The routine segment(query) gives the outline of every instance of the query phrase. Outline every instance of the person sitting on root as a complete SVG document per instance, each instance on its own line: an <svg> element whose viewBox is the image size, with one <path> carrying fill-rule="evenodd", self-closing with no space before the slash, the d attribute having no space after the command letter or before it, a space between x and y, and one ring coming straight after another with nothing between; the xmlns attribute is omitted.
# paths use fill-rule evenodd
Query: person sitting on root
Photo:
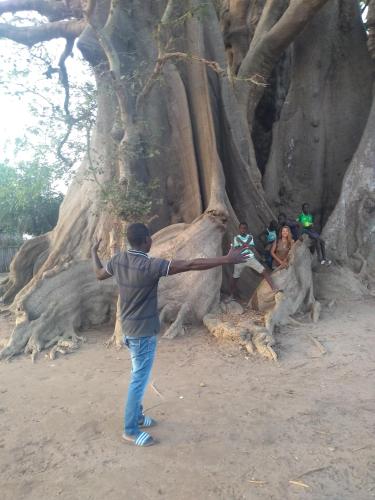
<svg viewBox="0 0 375 500"><path fill-rule="evenodd" d="M277 237L278 224L276 220L272 220L263 232L259 236L259 238L262 243L264 248L264 252L265 260L270 269L272 269L272 261L271 250L273 242L276 241Z"/></svg>
<svg viewBox="0 0 375 500"><path fill-rule="evenodd" d="M269 273L260 262L256 259L254 254L255 246L254 239L252 235L248 233L248 226L246 222L241 222L239 225L239 234L235 236L232 246L236 249L243 248L241 254L247 257L246 262L235 264L231 285L231 294L230 299L232 299L238 295L237 284L244 267L248 267L254 270L264 278L275 293L280 291L274 284Z"/></svg>
<svg viewBox="0 0 375 500"><path fill-rule="evenodd" d="M317 253L318 259L323 266L323 264L330 265L331 261L326 259L325 243L318 232L314 231L314 218L310 210L308 202L302 205L302 211L299 215L297 219L302 228L301 235L306 234L313 240Z"/></svg>
<svg viewBox="0 0 375 500"><path fill-rule="evenodd" d="M277 233L279 234L282 228L282 227L287 226L290 228L293 240L295 241L300 238L299 237L299 224L291 218L287 217L285 213L281 212L278 216L278 224Z"/></svg>
<svg viewBox="0 0 375 500"><path fill-rule="evenodd" d="M271 250L271 254L273 259L273 268L276 269L276 268L280 269L287 268L289 264L289 259L290 251L294 243L291 232L289 226L283 226L279 234L279 238L273 242Z"/></svg>

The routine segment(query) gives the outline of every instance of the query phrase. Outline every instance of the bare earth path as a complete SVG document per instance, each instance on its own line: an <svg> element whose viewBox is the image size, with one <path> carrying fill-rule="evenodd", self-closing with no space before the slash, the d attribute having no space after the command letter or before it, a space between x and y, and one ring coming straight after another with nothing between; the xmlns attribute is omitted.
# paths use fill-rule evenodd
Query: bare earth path
<svg viewBox="0 0 375 500"><path fill-rule="evenodd" d="M375 305L374 300L341 303L331 311L324 310L320 324L290 329L278 334L280 361L276 364L257 358L248 358L232 344L219 344L205 332L197 331L190 337L160 343L153 379L158 392L149 387L145 403L159 423L153 434L161 441L156 447L138 449L121 442L122 404L130 364L126 351L106 350L102 345L110 330L87 333L88 341L78 353L51 361L41 356L34 366L26 357L0 364L0 496L2 500L40 499L93 500L142 500L151 499L186 500L251 500L292 499L367 500L375 497ZM306 333L314 335L328 351L324 356ZM2 318L2 337L8 326Z"/></svg>

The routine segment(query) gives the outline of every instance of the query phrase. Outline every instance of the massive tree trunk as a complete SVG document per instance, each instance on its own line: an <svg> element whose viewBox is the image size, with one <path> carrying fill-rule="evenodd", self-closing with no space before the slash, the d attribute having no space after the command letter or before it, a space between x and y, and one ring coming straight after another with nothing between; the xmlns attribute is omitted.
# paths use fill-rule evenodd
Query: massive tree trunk
<svg viewBox="0 0 375 500"><path fill-rule="evenodd" d="M375 148L374 134L375 128L375 103L373 103L369 118L359 146L344 178L341 193L336 206L324 230L324 236L327 242L335 256L337 262L342 266L346 266L361 278L370 289L374 289L375 281Z"/></svg>
<svg viewBox="0 0 375 500"><path fill-rule="evenodd" d="M98 115L90 149L63 203L56 228L40 240L40 259L35 245L17 257L24 265L13 266L5 297L18 317L18 324L1 356L10 357L24 349L33 354L60 341L60 347L74 348L78 341L74 333L88 325L113 320L115 307L115 287L113 283L97 284L86 263L93 235L102 235L104 242L103 258L109 257L109 234L117 220L101 206L100 188L109 180L146 183L158 179L151 229L156 232L153 253L170 258L219 255L240 218L248 220L251 232L259 233L274 215L273 209L281 207L292 210L308 199L328 217L339 194L344 172L357 147L367 116L370 99L371 73L363 27L353 0L305 0L254 2L199 2L123 0L119 2L89 2L73 29L81 29L77 45L95 70L98 92ZM167 335L172 337L183 331L185 323L201 319L218 304L222 279L221 269L203 274L171 278L162 283L160 298L163 319L170 324ZM0 34L22 43L30 44L30 32L26 41L21 32L0 25ZM33 41L39 28L39 42L50 38L36 25ZM66 12L56 22L70 22L65 37L72 37L71 21L64 21ZM290 161L298 172L289 176ZM359 72L361 76L361 92L357 93ZM262 184L263 168L268 202ZM329 50L322 50L323 43L329 43ZM42 327L53 324L52 332ZM315 193L307 197L312 185Z"/></svg>
<svg viewBox="0 0 375 500"><path fill-rule="evenodd" d="M374 292L375 286L375 155L375 86L372 91L372 105L365 129L359 144L343 180L341 193L335 208L328 221L324 231L324 235L338 263L351 271L370 291ZM367 20L368 36L368 48L371 58L375 62L375 0L370 0Z"/></svg>
<svg viewBox="0 0 375 500"><path fill-rule="evenodd" d="M359 7L353 2L334 1L327 4L316 16L297 39L285 56L288 75L289 87L278 119L274 124L272 132L273 137L270 157L265 168L264 185L270 205L292 214L300 213L302 202L307 201L318 215L317 221L322 228L336 203L341 189L342 180L359 142L371 107L373 70L366 44L366 35L361 25Z"/></svg>

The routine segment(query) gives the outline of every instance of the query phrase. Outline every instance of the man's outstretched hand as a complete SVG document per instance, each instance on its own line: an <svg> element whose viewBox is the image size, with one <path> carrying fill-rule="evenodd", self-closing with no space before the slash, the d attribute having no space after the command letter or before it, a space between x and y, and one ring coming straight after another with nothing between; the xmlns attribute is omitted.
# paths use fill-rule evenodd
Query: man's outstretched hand
<svg viewBox="0 0 375 500"><path fill-rule="evenodd" d="M100 259L97 252L98 252L100 244L102 239L100 238L94 240L91 249L91 254L95 275L96 273L96 278L99 280L103 280L111 277L111 274L110 274L104 269Z"/></svg>
<svg viewBox="0 0 375 500"><path fill-rule="evenodd" d="M248 256L242 254L243 248L234 248L232 247L226 256L229 264L237 264L246 262L248 260Z"/></svg>

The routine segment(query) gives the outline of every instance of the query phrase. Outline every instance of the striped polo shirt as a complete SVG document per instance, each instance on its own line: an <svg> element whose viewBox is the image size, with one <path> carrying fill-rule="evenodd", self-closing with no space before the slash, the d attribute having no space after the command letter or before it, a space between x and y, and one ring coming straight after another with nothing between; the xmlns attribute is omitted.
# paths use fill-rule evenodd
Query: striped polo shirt
<svg viewBox="0 0 375 500"><path fill-rule="evenodd" d="M168 276L170 261L163 259L149 257L146 253L136 250L129 250L126 252L122 252L115 255L106 265L106 271L115 278L119 287L121 312L122 330L123 334L128 337L141 337L152 336L158 334L160 330L160 324L157 303L157 290L159 279L164 276Z"/></svg>
<svg viewBox="0 0 375 500"><path fill-rule="evenodd" d="M239 234L238 235L234 237L233 247L236 248L243 248L243 251L241 253L249 258L253 258L255 257L254 253L251 249L250 247L255 245L253 237L251 234L247 234L243 235Z"/></svg>

